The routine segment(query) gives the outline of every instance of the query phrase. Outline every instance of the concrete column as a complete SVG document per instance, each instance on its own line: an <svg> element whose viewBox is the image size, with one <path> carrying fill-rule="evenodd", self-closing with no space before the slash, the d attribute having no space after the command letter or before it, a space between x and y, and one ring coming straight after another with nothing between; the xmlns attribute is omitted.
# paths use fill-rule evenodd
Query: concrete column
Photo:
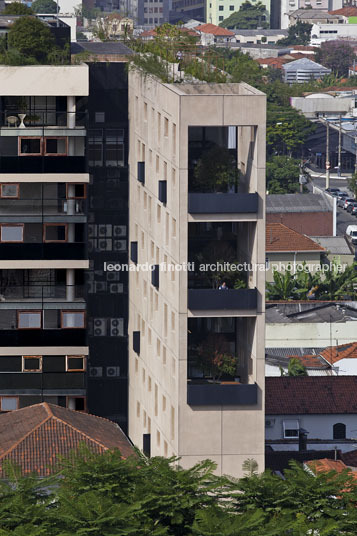
<svg viewBox="0 0 357 536"><path fill-rule="evenodd" d="M75 195L75 185L73 184L68 184L67 191L67 215L75 215L75 206L76 200L74 199Z"/></svg>
<svg viewBox="0 0 357 536"><path fill-rule="evenodd" d="M75 96L67 96L67 128L75 128L76 118L76 105Z"/></svg>
<svg viewBox="0 0 357 536"><path fill-rule="evenodd" d="M75 297L75 270L73 269L67 269L66 272L66 300L69 301L74 301Z"/></svg>

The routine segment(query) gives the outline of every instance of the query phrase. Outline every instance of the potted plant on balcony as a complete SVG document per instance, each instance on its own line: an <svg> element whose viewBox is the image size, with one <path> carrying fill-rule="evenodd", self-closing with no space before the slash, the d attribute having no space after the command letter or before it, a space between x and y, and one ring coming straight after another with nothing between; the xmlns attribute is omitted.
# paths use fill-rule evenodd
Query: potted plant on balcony
<svg viewBox="0 0 357 536"><path fill-rule="evenodd" d="M219 383L223 375L233 380L236 375L238 362L238 358L231 353L229 349L229 343L223 334L210 334L200 345L197 350L197 356L196 365L202 369L204 375L211 377L213 383Z"/></svg>
<svg viewBox="0 0 357 536"><path fill-rule="evenodd" d="M206 150L198 161L194 169L192 190L202 193L226 193L230 191L238 191L239 173L234 155L228 149L214 144L210 149Z"/></svg>

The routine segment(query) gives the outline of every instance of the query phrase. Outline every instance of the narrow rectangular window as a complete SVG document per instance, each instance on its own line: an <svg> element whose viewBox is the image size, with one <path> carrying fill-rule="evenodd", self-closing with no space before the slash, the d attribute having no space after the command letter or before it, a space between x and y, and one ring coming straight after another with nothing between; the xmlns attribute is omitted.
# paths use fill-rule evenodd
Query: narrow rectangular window
<svg viewBox="0 0 357 536"><path fill-rule="evenodd" d="M0 185L0 197L6 199L18 199L19 197L19 184L11 183L4 183Z"/></svg>
<svg viewBox="0 0 357 536"><path fill-rule="evenodd" d="M18 329L42 329L42 311L17 311L17 325Z"/></svg>
<svg viewBox="0 0 357 536"><path fill-rule="evenodd" d="M19 156L38 156L42 155L43 141L41 137L18 137L18 150Z"/></svg>
<svg viewBox="0 0 357 536"><path fill-rule="evenodd" d="M61 311L61 328L66 329L81 329L85 328L85 311Z"/></svg>
<svg viewBox="0 0 357 536"><path fill-rule="evenodd" d="M0 238L1 242L24 242L24 224L1 224L1 234Z"/></svg>
<svg viewBox="0 0 357 536"><path fill-rule="evenodd" d="M43 237L43 241L46 243L57 242L67 242L68 228L67 224L61 224L45 223L44 226Z"/></svg>
<svg viewBox="0 0 357 536"><path fill-rule="evenodd" d="M45 156L66 156L68 152L68 137L49 137L45 139Z"/></svg>
<svg viewBox="0 0 357 536"><path fill-rule="evenodd" d="M42 370L42 356L22 356L22 371L25 372L41 372Z"/></svg>
<svg viewBox="0 0 357 536"><path fill-rule="evenodd" d="M86 367L86 357L84 356L73 356L67 355L66 358L66 371L68 372L81 371L79 372L85 371Z"/></svg>
<svg viewBox="0 0 357 536"><path fill-rule="evenodd" d="M19 402L18 397L14 396L15 397L7 396L4 396L0 397L0 407L1 411L12 411L18 409L19 405Z"/></svg>

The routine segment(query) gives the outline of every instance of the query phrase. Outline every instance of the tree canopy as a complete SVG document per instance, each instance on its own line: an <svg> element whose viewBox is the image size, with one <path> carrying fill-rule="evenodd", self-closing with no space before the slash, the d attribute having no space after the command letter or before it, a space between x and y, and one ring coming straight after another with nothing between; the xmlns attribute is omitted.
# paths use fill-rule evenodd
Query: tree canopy
<svg viewBox="0 0 357 536"><path fill-rule="evenodd" d="M255 29L259 27L264 29L269 27L269 23L267 21L267 12L265 6L260 2L253 4L247 0L241 5L239 10L233 13L227 18L220 23L220 26L229 29Z"/></svg>
<svg viewBox="0 0 357 536"><path fill-rule="evenodd" d="M35 13L40 13L44 14L53 13L57 13L57 3L53 0L35 0L32 4L32 8Z"/></svg>
<svg viewBox="0 0 357 536"><path fill-rule="evenodd" d="M37 18L29 16L24 16L15 21L8 34L8 43L9 49L13 49L26 58L32 59L34 63L45 63L49 55L53 50L55 46L54 38L51 33L49 27Z"/></svg>
<svg viewBox="0 0 357 536"><path fill-rule="evenodd" d="M320 63L324 66L331 69L335 75L339 77L348 75L348 68L353 65L353 60L356 58L353 47L348 43L341 41L326 41L316 50L315 57L316 61Z"/></svg>
<svg viewBox="0 0 357 536"><path fill-rule="evenodd" d="M288 36L278 41L277 45L308 45L310 42L312 25L310 24L299 21L292 25L288 29Z"/></svg>
<svg viewBox="0 0 357 536"><path fill-rule="evenodd" d="M15 1L10 3L6 5L4 10L2 12L3 15L29 15L33 14L33 10L25 4L24 3Z"/></svg>

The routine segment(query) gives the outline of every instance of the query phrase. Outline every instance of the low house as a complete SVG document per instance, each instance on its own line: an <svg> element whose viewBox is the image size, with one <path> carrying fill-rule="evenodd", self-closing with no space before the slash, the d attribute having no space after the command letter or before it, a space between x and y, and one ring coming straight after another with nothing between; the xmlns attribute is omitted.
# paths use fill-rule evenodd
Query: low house
<svg viewBox="0 0 357 536"><path fill-rule="evenodd" d="M201 45L207 46L216 43L226 43L230 41L235 41L235 36L234 32L225 28L220 27L210 23L206 23L195 27L195 31L200 35L201 39Z"/></svg>
<svg viewBox="0 0 357 536"><path fill-rule="evenodd" d="M357 342L353 342L336 346L330 346L319 352L318 357L333 368L334 374L341 376L357 376ZM357 336L357 330L356 332L356 338Z"/></svg>
<svg viewBox="0 0 357 536"><path fill-rule="evenodd" d="M263 43L272 44L276 44L280 40L288 36L288 31L279 29L269 29L265 30L261 29L232 29L235 35L237 43L259 44Z"/></svg>
<svg viewBox="0 0 357 536"><path fill-rule="evenodd" d="M307 58L302 58L291 62L283 66L283 70L284 74L283 78L285 82L289 84L298 83L303 83L311 81L313 79L317 80L321 79L325 76L331 74L331 69L327 68L322 65Z"/></svg>
<svg viewBox="0 0 357 536"><path fill-rule="evenodd" d="M266 279L269 283L273 281L273 274L274 270L283 271L290 266L293 274L300 269L305 262L308 266L310 271L318 270L321 260L321 255L327 251L307 236L297 232L280 223L268 223L266 226L266 258L267 266Z"/></svg>
<svg viewBox="0 0 357 536"><path fill-rule="evenodd" d="M266 197L266 221L268 224L275 223L280 223L299 233L310 236L314 235L320 237L333 235L333 204L332 199L322 195L310 193L303 194L295 193L293 194L271 194Z"/></svg>
<svg viewBox="0 0 357 536"><path fill-rule="evenodd" d="M269 349L266 351L265 362L265 377L278 377L289 374L288 373L290 359L297 359L304 366L308 376L330 376L334 374L331 365L324 360L318 355L314 354L296 355L284 355L291 352L289 348L287 353L285 349L273 349Z"/></svg>
<svg viewBox="0 0 357 536"><path fill-rule="evenodd" d="M4 461L13 462L21 468L22 474L36 473L40 476L47 476L53 472L59 456L67 456L81 444L85 444L89 449L97 453L102 453L108 450L119 449L123 457L128 457L134 454L134 450L130 442L116 423L103 418L46 403L41 403L21 409L0 414L0 472L2 471L1 466Z"/></svg>
<svg viewBox="0 0 357 536"><path fill-rule="evenodd" d="M301 22L311 24L336 24L344 22L342 17L337 14L332 14L326 11L319 9L297 9L297 10L289 14L290 25L296 24L297 22Z"/></svg>
<svg viewBox="0 0 357 536"><path fill-rule="evenodd" d="M357 376L302 376L298 377L275 377L266 378L265 407L266 414L265 421L266 444L274 450L298 450L301 434L307 434L307 445L310 450L319 450L336 448L344 452L355 449L356 440L357 418Z"/></svg>

